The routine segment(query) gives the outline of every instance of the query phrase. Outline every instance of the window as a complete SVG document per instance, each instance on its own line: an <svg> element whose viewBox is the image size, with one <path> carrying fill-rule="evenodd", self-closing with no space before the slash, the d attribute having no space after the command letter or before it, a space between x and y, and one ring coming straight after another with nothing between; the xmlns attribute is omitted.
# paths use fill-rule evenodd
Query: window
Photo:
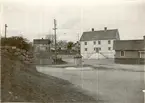
<svg viewBox="0 0 145 103"><path fill-rule="evenodd" d="M111 44L111 42L112 41L108 40L108 44Z"/></svg>
<svg viewBox="0 0 145 103"><path fill-rule="evenodd" d="M101 41L98 41L98 44L101 44Z"/></svg>
<svg viewBox="0 0 145 103"><path fill-rule="evenodd" d="M101 51L101 48L99 48L99 51Z"/></svg>
<svg viewBox="0 0 145 103"><path fill-rule="evenodd" d="M111 50L111 47L108 47L108 50Z"/></svg>
<svg viewBox="0 0 145 103"><path fill-rule="evenodd" d="M87 42L85 42L85 45L87 45Z"/></svg>
<svg viewBox="0 0 145 103"><path fill-rule="evenodd" d="M121 56L125 56L125 51L121 51Z"/></svg>
<svg viewBox="0 0 145 103"><path fill-rule="evenodd" d="M97 48L94 48L94 52L96 49Z"/></svg>
<svg viewBox="0 0 145 103"><path fill-rule="evenodd" d="M96 41L94 41L94 46L96 43Z"/></svg>
<svg viewBox="0 0 145 103"><path fill-rule="evenodd" d="M87 51L87 48L85 48L85 51Z"/></svg>

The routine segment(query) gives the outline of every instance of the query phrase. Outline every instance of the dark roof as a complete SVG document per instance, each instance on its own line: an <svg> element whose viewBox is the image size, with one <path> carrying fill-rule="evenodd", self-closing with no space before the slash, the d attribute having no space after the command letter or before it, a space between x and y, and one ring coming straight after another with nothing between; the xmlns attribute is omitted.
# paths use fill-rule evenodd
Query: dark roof
<svg viewBox="0 0 145 103"><path fill-rule="evenodd" d="M104 40L115 39L119 40L120 39L118 31L118 29L107 29L109 30L104 31L106 30L93 31L83 32L82 36L81 37L80 41L86 41L99 40Z"/></svg>
<svg viewBox="0 0 145 103"><path fill-rule="evenodd" d="M144 40L117 40L115 41L114 42L114 47L113 45L114 50L144 50L145 44L144 45Z"/></svg>
<svg viewBox="0 0 145 103"><path fill-rule="evenodd" d="M35 44L50 44L52 42L48 39L34 39L33 42Z"/></svg>

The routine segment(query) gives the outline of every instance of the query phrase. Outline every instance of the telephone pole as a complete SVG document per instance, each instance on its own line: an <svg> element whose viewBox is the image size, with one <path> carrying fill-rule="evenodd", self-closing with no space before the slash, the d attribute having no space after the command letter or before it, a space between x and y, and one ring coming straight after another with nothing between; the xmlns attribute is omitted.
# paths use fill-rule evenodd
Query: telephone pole
<svg viewBox="0 0 145 103"><path fill-rule="evenodd" d="M79 47L79 42L80 44L79 39L79 32L78 35L78 45L77 43L78 47L77 50L78 48L78 54L80 54Z"/></svg>
<svg viewBox="0 0 145 103"><path fill-rule="evenodd" d="M6 23L5 26L5 39L7 35L7 27L8 27Z"/></svg>
<svg viewBox="0 0 145 103"><path fill-rule="evenodd" d="M79 32L78 34L78 43L79 41Z"/></svg>
<svg viewBox="0 0 145 103"><path fill-rule="evenodd" d="M55 65L57 62L57 47L56 44L57 46L56 41L56 28L57 30L56 26L57 24L56 23L56 19L54 19L54 29L53 27L55 38Z"/></svg>

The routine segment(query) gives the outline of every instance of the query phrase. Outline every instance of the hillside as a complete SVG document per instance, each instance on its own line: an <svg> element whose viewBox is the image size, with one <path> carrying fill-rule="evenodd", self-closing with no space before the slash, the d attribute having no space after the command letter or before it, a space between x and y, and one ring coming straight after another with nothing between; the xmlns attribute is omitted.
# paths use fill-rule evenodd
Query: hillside
<svg viewBox="0 0 145 103"><path fill-rule="evenodd" d="M96 102L93 98L82 93L82 90L80 90L76 89L76 87L67 81L50 76L39 73L36 71L35 66L33 63L32 53L28 53L28 52L15 49L8 48L6 49L2 48L1 51L1 101L4 102L41 102L46 103L51 102L49 103L64 102L83 102Z"/></svg>

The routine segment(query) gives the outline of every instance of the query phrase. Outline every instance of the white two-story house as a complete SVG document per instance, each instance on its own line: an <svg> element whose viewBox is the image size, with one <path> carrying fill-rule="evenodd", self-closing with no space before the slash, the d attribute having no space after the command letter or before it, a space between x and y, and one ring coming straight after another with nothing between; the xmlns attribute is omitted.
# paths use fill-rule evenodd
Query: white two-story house
<svg viewBox="0 0 145 103"><path fill-rule="evenodd" d="M118 29L107 29L107 27L104 27L104 30L94 31L94 28L92 28L92 31L83 32L83 33L80 39L81 49L81 54L83 57L83 58L87 59L91 58L95 59L104 58L114 58L115 50L113 50L113 44L114 40L120 40L120 38L119 34Z"/></svg>

